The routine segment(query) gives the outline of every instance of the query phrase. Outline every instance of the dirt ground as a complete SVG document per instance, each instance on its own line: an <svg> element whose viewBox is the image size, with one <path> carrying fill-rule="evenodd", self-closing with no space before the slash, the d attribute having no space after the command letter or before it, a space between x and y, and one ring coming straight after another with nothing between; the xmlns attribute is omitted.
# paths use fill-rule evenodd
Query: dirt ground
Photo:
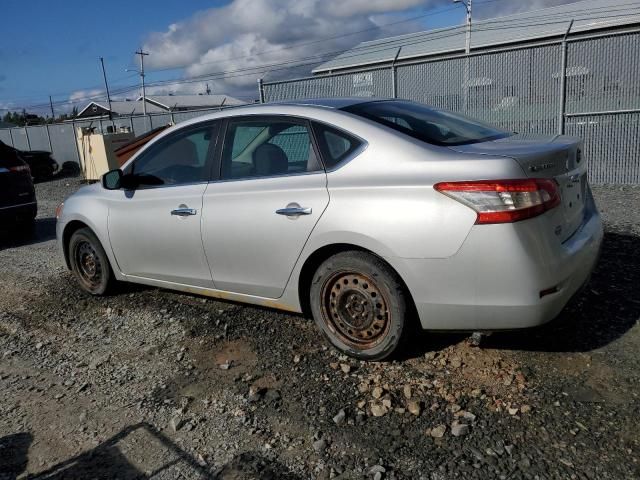
<svg viewBox="0 0 640 480"><path fill-rule="evenodd" d="M588 288L550 325L526 332L494 334L475 347L462 335L420 335L400 361L366 364L339 355L321 341L312 321L300 316L157 289L130 286L107 298L91 298L80 292L55 249L55 206L81 184L76 178L61 178L36 185L40 210L34 238L15 238L5 232L0 239L0 479L156 478L285 479L327 478L364 479L402 478L440 480L457 478L546 479L640 479L640 187L601 186L593 189L607 227L601 258Z"/></svg>

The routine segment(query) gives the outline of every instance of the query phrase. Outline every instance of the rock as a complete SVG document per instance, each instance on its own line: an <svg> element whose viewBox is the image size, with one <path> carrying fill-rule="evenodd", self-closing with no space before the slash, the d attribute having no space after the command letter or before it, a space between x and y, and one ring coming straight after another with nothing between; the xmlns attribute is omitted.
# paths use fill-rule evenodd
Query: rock
<svg viewBox="0 0 640 480"><path fill-rule="evenodd" d="M351 369L351 366L347 364L342 363L341 365L340 363L340 369L341 369L343 373L347 374L350 373Z"/></svg>
<svg viewBox="0 0 640 480"><path fill-rule="evenodd" d="M300 362L301 360L301 356L299 355L294 355L293 360L294 363L296 364Z"/></svg>
<svg viewBox="0 0 640 480"><path fill-rule="evenodd" d="M178 361L182 361L184 357L184 351L183 353L182 351L177 354L177 359Z"/></svg>
<svg viewBox="0 0 640 480"><path fill-rule="evenodd" d="M40 350L43 346L43 343L41 342L37 342L35 346L36 350Z"/></svg>
<svg viewBox="0 0 640 480"><path fill-rule="evenodd" d="M453 357L450 361L450 363L451 367L456 368L460 368L462 364L462 360L458 357Z"/></svg>
<svg viewBox="0 0 640 480"><path fill-rule="evenodd" d="M421 412L421 405L419 401L413 400L409 400L407 403L407 409L411 414L415 416L419 416Z"/></svg>
<svg viewBox="0 0 640 480"><path fill-rule="evenodd" d="M382 405L388 409L390 409L392 405L391 399L387 398L386 398L382 400Z"/></svg>
<svg viewBox="0 0 640 480"><path fill-rule="evenodd" d="M460 405L456 404L452 404L450 408L451 412L455 414L456 413L460 411L461 409Z"/></svg>
<svg viewBox="0 0 640 480"><path fill-rule="evenodd" d="M438 426L433 428L430 432L431 437L436 438L442 438L444 435L446 431L446 426L444 425L440 425Z"/></svg>
<svg viewBox="0 0 640 480"><path fill-rule="evenodd" d="M369 469L369 473L370 475L378 473L386 473L386 469L381 465L375 465Z"/></svg>
<svg viewBox="0 0 640 480"><path fill-rule="evenodd" d="M174 433L179 431L184 425L185 424L184 420L180 417L174 417L170 420L169 425L171 429L172 429Z"/></svg>
<svg viewBox="0 0 640 480"><path fill-rule="evenodd" d="M372 415L375 417L379 417L383 416L388 413L388 408L385 406L381 404L377 403L372 403L370 407Z"/></svg>
<svg viewBox="0 0 640 480"><path fill-rule="evenodd" d="M468 434L470 430L469 426L465 424L459 424L455 422L451 425L451 431L452 435L457 437L459 436L463 436Z"/></svg>
<svg viewBox="0 0 640 480"><path fill-rule="evenodd" d="M384 391L381 387L375 387L372 392L372 394L373 398L378 399L383 395Z"/></svg>
<svg viewBox="0 0 640 480"><path fill-rule="evenodd" d="M278 390L274 389L269 389L265 392L264 397L264 399L269 402L273 402L281 399L281 394Z"/></svg>
<svg viewBox="0 0 640 480"><path fill-rule="evenodd" d="M507 454L511 456L514 448L514 445L506 445L505 444L504 449L507 453Z"/></svg>
<svg viewBox="0 0 640 480"><path fill-rule="evenodd" d="M266 389L252 385L249 389L249 394L247 398L247 399L250 403L254 403L260 401L266 391Z"/></svg>
<svg viewBox="0 0 640 480"><path fill-rule="evenodd" d="M346 414L344 409L341 409L333 418L333 420L336 425L340 425L344 422L346 418Z"/></svg>
<svg viewBox="0 0 640 480"><path fill-rule="evenodd" d="M219 365L219 368L223 370L229 370L231 367L233 362L230 360L228 360L223 363Z"/></svg>
<svg viewBox="0 0 640 480"><path fill-rule="evenodd" d="M462 417L467 420L469 420L473 422L476 419L476 415L471 412L468 411L464 411L460 413L462 413Z"/></svg>
<svg viewBox="0 0 640 480"><path fill-rule="evenodd" d="M327 446L327 442L323 439L320 439L313 442L313 448L316 453L321 454L326 450Z"/></svg>
<svg viewBox="0 0 640 480"><path fill-rule="evenodd" d="M515 415L519 412L519 408L517 407L509 407L508 409L508 413L513 416L514 415Z"/></svg>
<svg viewBox="0 0 640 480"><path fill-rule="evenodd" d="M403 389L403 393L406 399L410 399L412 396L412 390L410 385L404 385Z"/></svg>
<svg viewBox="0 0 640 480"><path fill-rule="evenodd" d="M374 475L373 480L382 480L383 476L382 478L383 474L380 472L376 472Z"/></svg>
<svg viewBox="0 0 640 480"><path fill-rule="evenodd" d="M520 407L520 412L524 414L529 413L531 410L531 406L527 405L524 405Z"/></svg>

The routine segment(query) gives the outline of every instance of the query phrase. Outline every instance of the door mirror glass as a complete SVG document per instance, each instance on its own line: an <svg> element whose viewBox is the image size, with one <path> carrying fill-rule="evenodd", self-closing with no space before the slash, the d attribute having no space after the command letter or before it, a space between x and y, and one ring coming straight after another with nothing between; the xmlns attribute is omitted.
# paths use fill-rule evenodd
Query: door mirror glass
<svg viewBox="0 0 640 480"><path fill-rule="evenodd" d="M123 173L120 169L116 169L110 171L103 175L102 180L103 187L108 190L117 190L122 188L122 183Z"/></svg>

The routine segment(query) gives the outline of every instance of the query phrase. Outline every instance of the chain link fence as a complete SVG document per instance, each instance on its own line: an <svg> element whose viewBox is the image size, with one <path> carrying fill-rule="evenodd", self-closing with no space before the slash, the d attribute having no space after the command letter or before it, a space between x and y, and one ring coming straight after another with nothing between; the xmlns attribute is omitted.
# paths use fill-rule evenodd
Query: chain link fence
<svg viewBox="0 0 640 480"><path fill-rule="evenodd" d="M110 130L117 132L122 128L128 129L137 136L141 135L153 129L172 123L177 123L213 112L218 112L225 108L216 108L166 113L150 114L145 116L119 117L111 119L77 120L61 123L5 129L0 129L0 141L21 150L43 150L52 152L52 156L61 164L69 161L79 163L79 153L76 140L76 129L82 127L96 128L97 132L106 133Z"/></svg>
<svg viewBox="0 0 640 480"><path fill-rule="evenodd" d="M266 102L305 98L355 96L404 98L466 114L511 131L547 134L567 134L584 138L584 156L589 160L590 180L594 183L640 184L640 35L637 31L594 35L470 54L410 63L399 63L388 67L261 84Z"/></svg>

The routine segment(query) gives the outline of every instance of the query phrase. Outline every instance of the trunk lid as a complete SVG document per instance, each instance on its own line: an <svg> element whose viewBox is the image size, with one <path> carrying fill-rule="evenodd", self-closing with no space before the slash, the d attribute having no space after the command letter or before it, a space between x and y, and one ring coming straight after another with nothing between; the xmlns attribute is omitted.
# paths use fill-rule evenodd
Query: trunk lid
<svg viewBox="0 0 640 480"><path fill-rule="evenodd" d="M588 187L586 173L586 163L581 155L582 143L579 138L560 135L551 136L524 134L515 134L509 137L485 142L449 147L453 150L464 153L513 158L522 168L528 178L553 178L558 184L562 202L560 206L550 212L555 235L563 242L567 239L581 226L584 216L585 201Z"/></svg>

